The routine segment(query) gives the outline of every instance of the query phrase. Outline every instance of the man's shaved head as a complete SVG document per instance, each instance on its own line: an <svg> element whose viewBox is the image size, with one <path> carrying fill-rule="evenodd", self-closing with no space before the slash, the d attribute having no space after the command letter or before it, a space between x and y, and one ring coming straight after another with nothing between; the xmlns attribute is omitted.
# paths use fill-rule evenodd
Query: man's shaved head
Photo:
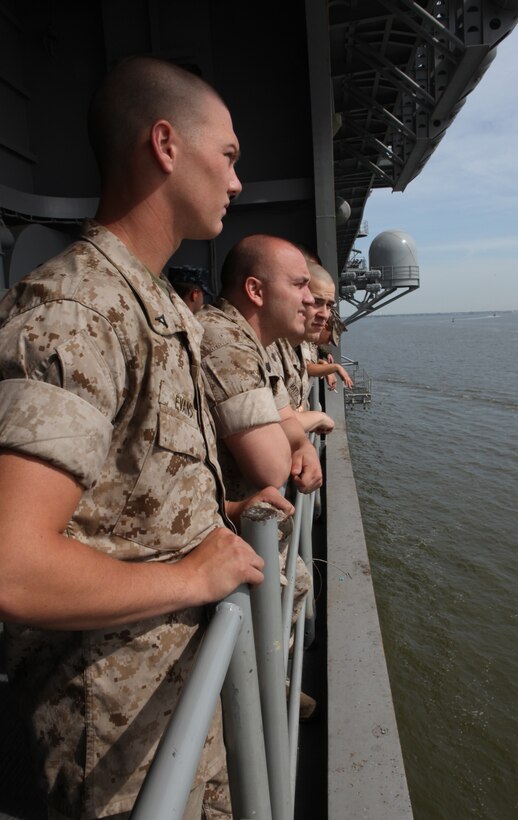
<svg viewBox="0 0 518 820"><path fill-rule="evenodd" d="M276 236L257 234L242 238L228 254L222 268L222 294L244 317L265 346L282 337L303 339L305 332L306 308L315 302L309 288L310 277L304 257L292 242Z"/></svg>
<svg viewBox="0 0 518 820"><path fill-rule="evenodd" d="M200 77L167 61L149 56L134 56L121 61L104 79L91 102L88 119L88 128L91 145L97 160L101 173L106 173L111 167L123 164L128 153L145 131L160 119L165 119L184 134L195 131L204 121L203 102L209 94L221 99L215 90Z"/></svg>
<svg viewBox="0 0 518 820"><path fill-rule="evenodd" d="M307 265L311 277L310 286L310 290L313 283L316 282L325 286L329 286L335 289L335 284L333 278L329 272L319 264L309 261L308 260Z"/></svg>
<svg viewBox="0 0 518 820"><path fill-rule="evenodd" d="M276 254L283 251L292 251L297 253L297 248L289 241L278 237L260 234L256 234L245 237L236 244L227 255L221 271L221 289L222 295L240 289L249 275L264 281L268 281L275 273Z"/></svg>
<svg viewBox="0 0 518 820"><path fill-rule="evenodd" d="M309 284L310 290L314 298L314 305L309 307L306 314L305 337L307 341L317 343L321 334L325 327L335 307L335 299L336 287L332 276L324 267L316 263L307 261L307 267L311 278Z"/></svg>

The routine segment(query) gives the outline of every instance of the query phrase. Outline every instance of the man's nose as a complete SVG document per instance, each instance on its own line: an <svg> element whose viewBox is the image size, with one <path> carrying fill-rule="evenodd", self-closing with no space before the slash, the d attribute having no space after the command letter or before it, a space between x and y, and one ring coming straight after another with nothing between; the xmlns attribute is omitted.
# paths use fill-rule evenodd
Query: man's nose
<svg viewBox="0 0 518 820"><path fill-rule="evenodd" d="M309 286L304 287L303 304L306 305L314 305L315 301L314 297L309 288Z"/></svg>
<svg viewBox="0 0 518 820"><path fill-rule="evenodd" d="M228 190L228 195L231 200L236 198L242 190L242 184L239 179L237 175L234 171L231 178Z"/></svg>

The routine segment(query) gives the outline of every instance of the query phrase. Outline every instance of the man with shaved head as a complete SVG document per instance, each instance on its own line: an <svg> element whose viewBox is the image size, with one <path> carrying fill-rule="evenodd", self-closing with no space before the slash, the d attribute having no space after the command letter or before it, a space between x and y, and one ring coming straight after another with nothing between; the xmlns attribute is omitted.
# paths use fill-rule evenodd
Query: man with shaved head
<svg viewBox="0 0 518 820"><path fill-rule="evenodd" d="M309 410L307 404L310 387L308 369L311 353L328 321L334 301L335 285L332 277L308 252L302 249L310 276L309 288L313 296L313 304L307 307L304 336L302 342L299 334L279 339L268 348L269 354L274 361L287 389L292 407L299 412L299 417L306 431L327 434L334 430L334 421L320 410Z"/></svg>
<svg viewBox="0 0 518 820"><path fill-rule="evenodd" d="M324 376L331 390L335 388L337 376L341 378L346 387L352 387L352 380L345 369L329 355L325 360L319 357L318 346L328 344L332 336L332 324L340 321L336 308L335 295L336 289L334 281L330 273L319 264L310 261L307 266L311 276L311 289L315 302L313 310L308 315L306 325L305 341L309 346L303 346L303 354L307 359L307 367L308 375L319 378Z"/></svg>
<svg viewBox="0 0 518 820"><path fill-rule="evenodd" d="M310 492L321 485L322 475L318 457L290 403L288 394L278 374L273 368L265 348L277 339L288 335L303 338L306 319L306 308L314 302L309 287L309 275L303 255L293 244L281 238L259 234L246 237L237 243L226 257L221 273L221 294L214 306L205 306L197 315L204 328L202 343L202 363L209 386L209 400L215 420L224 479L230 498L240 498L266 483L281 488L290 477L301 492Z"/></svg>
<svg viewBox="0 0 518 820"><path fill-rule="evenodd" d="M330 356L325 360L319 357L318 346L330 342L331 332L327 330L332 321L336 321L335 284L332 276L321 264L306 256L308 270L311 277L309 286L315 302L307 310L304 339L301 343L297 336L279 340L271 348L271 356L278 362L294 408L304 411L301 418L306 429L324 433L331 432L332 428L325 419L322 424L317 411L307 411L305 402L309 392L310 382L308 377L325 377L330 388L336 387L336 374L340 377L348 387L353 386L348 372Z"/></svg>
<svg viewBox="0 0 518 820"><path fill-rule="evenodd" d="M322 486L322 472L318 454L307 436L298 414L291 407L288 393L266 350L274 340L286 335L303 337L307 308L313 301L308 285L309 276L303 255L293 244L279 237L258 234L246 237L234 246L225 259L221 272L222 292L214 306L206 305L197 315L204 329L202 341L202 364L208 384L207 394L215 422L220 462L227 493L231 499L241 499L265 484L281 488L291 479L296 489L306 494ZM311 577L301 557L297 556L293 619L297 618L306 594L311 587ZM286 582L285 571L290 528L279 527L281 585ZM304 694L301 704L301 716L314 710L315 702Z"/></svg>
<svg viewBox="0 0 518 820"><path fill-rule="evenodd" d="M199 377L201 329L161 272L183 239L209 239L219 234L230 200L242 189L234 168L240 150L228 110L217 93L199 78L163 60L137 56L119 64L103 82L90 107L89 131L101 172L101 194L96 218L87 224L80 239L17 284L3 299L0 316L0 517L2 527L0 618L5 621L8 671L32 735L51 818L128 818L157 745L176 703L202 637L206 603L220 600L242 583L261 583L263 561L237 534L229 515L237 522L246 502L226 504L212 428ZM218 712L202 757L184 817L190 819L231 816L224 781L224 754ZM290 507L273 487L257 496Z"/></svg>

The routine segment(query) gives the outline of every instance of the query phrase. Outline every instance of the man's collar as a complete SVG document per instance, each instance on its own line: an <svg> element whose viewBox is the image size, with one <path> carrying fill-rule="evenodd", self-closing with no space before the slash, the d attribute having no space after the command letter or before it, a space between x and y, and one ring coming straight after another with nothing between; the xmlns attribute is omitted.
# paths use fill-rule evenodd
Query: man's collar
<svg viewBox="0 0 518 820"><path fill-rule="evenodd" d="M95 246L119 272L138 297L149 324L156 333L163 336L170 336L180 331L189 331L197 341L202 337L198 323L192 322L192 316L182 301L166 281L153 275L134 255L118 237L106 228L92 220L88 220L83 231L83 238Z"/></svg>
<svg viewBox="0 0 518 820"><path fill-rule="evenodd" d="M233 304L223 297L219 297L215 302L215 306L223 312L236 323L245 334L255 342L258 346L264 350L266 348L259 339L252 327L237 308Z"/></svg>

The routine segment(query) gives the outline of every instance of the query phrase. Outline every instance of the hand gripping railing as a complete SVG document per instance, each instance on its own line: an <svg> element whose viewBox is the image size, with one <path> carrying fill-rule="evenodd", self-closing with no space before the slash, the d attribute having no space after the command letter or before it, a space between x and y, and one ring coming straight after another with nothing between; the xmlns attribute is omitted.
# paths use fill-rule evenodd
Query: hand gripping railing
<svg viewBox="0 0 518 820"><path fill-rule="evenodd" d="M307 504L312 509L312 495L296 494L294 531L289 546L286 570L288 582L281 601L276 513L269 508L253 507L246 511L241 520L241 535L264 558L264 583L251 589L243 585L217 606L202 643L190 676L158 748L131 815L132 820L181 820L221 689L226 747L233 816L237 820L293 820L305 611L305 602L296 624L291 666L289 706L286 702L286 679L296 568L301 526L308 526L308 515L303 512Z"/></svg>

